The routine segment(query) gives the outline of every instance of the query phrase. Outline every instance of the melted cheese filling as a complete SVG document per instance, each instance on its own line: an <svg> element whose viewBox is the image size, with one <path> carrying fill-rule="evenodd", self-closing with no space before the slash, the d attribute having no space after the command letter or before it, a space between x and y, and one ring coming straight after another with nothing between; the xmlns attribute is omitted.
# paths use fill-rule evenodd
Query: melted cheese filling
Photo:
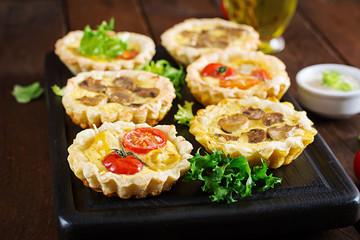
<svg viewBox="0 0 360 240"><path fill-rule="evenodd" d="M254 77L252 76L251 75L252 71L262 68L266 70L269 73L268 67L264 64L248 60L239 59L239 58L235 59L235 58L230 61L224 64L225 65L235 70L240 78L243 77L245 78L250 77ZM219 80L220 79L209 76L201 76L202 80L205 82L214 86L219 86ZM254 86L266 85L266 82L262 81L258 81L260 82Z"/></svg>
<svg viewBox="0 0 360 240"><path fill-rule="evenodd" d="M240 144L245 147L250 147L250 148L255 146L264 145L270 142L276 141L278 140L267 140L262 142L256 143L248 143L248 137L246 133L253 129L262 129L266 132L267 129L271 127L278 127L286 125L294 126L297 125L299 119L294 116L290 116L284 115L284 121L280 123L276 123L269 126L264 126L261 119L257 120L250 120L249 118L249 123L248 127L243 129L239 128L238 130L231 133L226 133L222 130L218 124L218 121L222 118L227 115L231 115L237 113L242 113L241 106L236 105L232 105L231 108L222 109L218 112L216 117L209 121L208 125L207 132L214 136L214 140L225 143L230 143L235 145ZM293 135L294 137L299 136L307 136L309 133L300 127L294 130ZM228 141L222 137L215 137L216 134L220 134L234 136L239 138L235 141ZM275 113L270 109L261 109L266 113ZM243 106L246 107L250 107L252 106ZM280 141L285 141L285 139ZM255 106L252 107L257 108Z"/></svg>
<svg viewBox="0 0 360 240"><path fill-rule="evenodd" d="M202 25L195 25L190 29L183 29L183 31L187 31L196 33L196 37L195 38L203 31L209 31L210 36L213 37L219 38L221 37L225 37L228 41L229 39L229 45L238 46L243 44L246 40L246 34L243 34L239 37L235 37L231 38L231 36L229 36L228 32L222 29L220 29L214 28L214 25L210 24L204 25L206 24ZM194 44L194 40L196 40L192 37L190 38L183 35L182 36L181 32L176 35L175 40L179 45L188 45L193 46ZM216 24L215 27L221 27L221 25L217 26ZM245 28L244 31L246 31ZM227 28L229 27L224 27Z"/></svg>
<svg viewBox="0 0 360 240"><path fill-rule="evenodd" d="M81 98L85 96L89 97L93 97L100 94L104 94L103 93L90 91L87 90L82 88L76 83L76 85L71 93L71 95L73 99L77 99ZM124 110L129 107L123 105L119 103L107 103L102 105L100 104L96 106L91 106L91 108L95 108L109 112L117 112L123 110ZM156 83L155 81L149 81L149 79L145 79L141 80L137 79L133 79L135 82L137 86L141 86L143 88L157 88ZM140 103L142 104L152 102L154 98L144 98L137 95L133 93L130 94L134 97L134 99L133 103ZM114 78L103 76L104 77L100 80L102 81L102 85L107 86L113 86L113 82Z"/></svg>
<svg viewBox="0 0 360 240"><path fill-rule="evenodd" d="M109 172L102 163L102 161L106 155L112 151L109 149L121 149L119 139L123 139L123 134L120 134L112 130L108 129L98 134L94 139L93 142L86 146L82 152L88 161L96 165L100 172ZM148 164L151 167L149 168L144 165L141 171L135 174L149 174L153 173L157 171L164 171L172 168L181 160L181 156L173 143L168 141L164 148L151 150L148 154L136 154L136 156L146 163L150 158L152 163ZM160 149L162 154L153 154L159 151Z"/></svg>

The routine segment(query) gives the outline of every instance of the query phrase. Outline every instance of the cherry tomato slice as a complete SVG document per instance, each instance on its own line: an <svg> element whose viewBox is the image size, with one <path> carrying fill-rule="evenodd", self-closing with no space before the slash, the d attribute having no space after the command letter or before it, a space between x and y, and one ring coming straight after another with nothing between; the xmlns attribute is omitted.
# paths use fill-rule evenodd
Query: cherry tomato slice
<svg viewBox="0 0 360 240"><path fill-rule="evenodd" d="M354 171L355 174L358 179L360 180L360 150L358 150L357 154L355 156L353 165Z"/></svg>
<svg viewBox="0 0 360 240"><path fill-rule="evenodd" d="M104 166L105 166L107 170L116 174L121 174L132 175L136 173L141 171L143 167L143 164L137 159L134 156L130 155L126 156L126 158L124 158L119 155L115 152L113 152L105 156L102 162Z"/></svg>
<svg viewBox="0 0 360 240"><path fill-rule="evenodd" d="M161 130L154 128L148 127L144 127L142 128L138 128L131 131L125 134L123 138L123 143L124 147L135 153L147 153L152 150L155 149L164 147L166 145L167 141L166 135Z"/></svg>
<svg viewBox="0 0 360 240"><path fill-rule="evenodd" d="M118 56L117 57L117 58L127 60L134 59L139 53L138 51L134 50L125 50L123 54Z"/></svg>
<svg viewBox="0 0 360 240"><path fill-rule="evenodd" d="M257 69L253 71L252 71L251 75L258 79L258 80L265 81L269 80L271 79L270 75L265 69L261 68L260 68L258 69Z"/></svg>
<svg viewBox="0 0 360 240"><path fill-rule="evenodd" d="M210 63L201 71L201 75L204 76L210 76L215 78L224 79L231 79L236 78L237 74L236 71L231 68L220 63Z"/></svg>
<svg viewBox="0 0 360 240"><path fill-rule="evenodd" d="M220 79L219 84L220 87L229 88L237 88L245 90L259 83L260 82L256 79L252 78L238 78L236 79L230 79L228 80Z"/></svg>

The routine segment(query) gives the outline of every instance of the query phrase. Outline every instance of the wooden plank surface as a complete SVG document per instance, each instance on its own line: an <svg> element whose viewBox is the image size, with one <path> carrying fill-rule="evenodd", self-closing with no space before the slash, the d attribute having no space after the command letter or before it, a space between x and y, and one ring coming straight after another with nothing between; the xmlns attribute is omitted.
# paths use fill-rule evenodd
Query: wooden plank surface
<svg viewBox="0 0 360 240"><path fill-rule="evenodd" d="M0 158L3 165L0 169L0 191L0 239L57 239L53 209L53 201L51 179L47 114L45 95L28 104L18 104L10 94L15 84L27 85L38 80L44 86L43 66L45 54L52 50L56 40L62 36L69 30L83 29L86 24L96 27L101 21L115 17L115 31L133 31L153 37L156 44L160 46L160 36L163 31L186 18L195 17L220 17L221 15L215 0L153 0L149 1L133 0L124 1L108 0L87 1L83 0L32 0L28 1L0 1L0 105L2 112L0 123L2 127L0 141ZM285 62L292 82L290 93L297 98L295 75L301 68L313 64L329 62L342 63L360 67L360 47L358 26L360 21L360 0L320 0L306 1L302 0L296 13L284 35L287 45L284 51L275 55ZM309 117L315 122L315 126L328 144L351 178L359 188L360 184L352 171L352 162L356 152L360 147L357 137L360 133L360 114L345 120L327 120L309 112ZM360 235L354 226L306 234L298 239L360 239Z"/></svg>
<svg viewBox="0 0 360 240"><path fill-rule="evenodd" d="M312 23L316 30L321 33L323 37L332 48L335 49L342 58L345 63L356 67L360 67L360 60L359 56L360 46L360 33L359 29L360 17L360 0L329 0L325 1L321 0L313 0L311 1L300 1L299 5L302 12Z"/></svg>
<svg viewBox="0 0 360 240"><path fill-rule="evenodd" d="M103 20L108 21L112 16L115 20L115 24L114 31L129 31L151 36L147 29L147 25L141 11L142 11L136 0L118 1L104 1L100 0L82 1L78 1L66 0L66 8L68 19L69 31L76 30L83 30L86 25L90 25L94 30Z"/></svg>
<svg viewBox="0 0 360 240"><path fill-rule="evenodd" d="M48 125L46 102L44 95L29 104L18 104L11 94L14 84L27 85L39 80L43 87L45 79L43 70L45 54L53 49L55 41L65 33L65 28L61 2L56 0L50 1L0 1L0 12L0 104L1 113L0 122L1 129L0 140L0 157L2 165L0 169L1 180L0 185L0 238L5 240L14 239L36 239L53 240L57 238L53 208L53 196L50 163Z"/></svg>

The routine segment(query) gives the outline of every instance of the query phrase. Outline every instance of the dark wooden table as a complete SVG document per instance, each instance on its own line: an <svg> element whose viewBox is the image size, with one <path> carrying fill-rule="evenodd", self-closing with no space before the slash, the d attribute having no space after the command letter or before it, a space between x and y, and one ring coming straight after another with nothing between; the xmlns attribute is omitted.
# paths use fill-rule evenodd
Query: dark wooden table
<svg viewBox="0 0 360 240"><path fill-rule="evenodd" d="M19 1L0 1L0 101L1 111L0 124L1 128L0 143L0 239L57 239L53 206L53 195L50 166L49 142L47 109L45 95L28 104L18 104L12 96L11 92L15 84L26 85L38 81L45 87L44 66L44 56L54 49L55 41L71 30L82 29L87 23L94 27L102 21L114 17L116 21L115 30L131 31L149 35L160 46L160 34L176 23L190 17L221 17L221 13L214 0L151 0L147 1L135 0L100 0L86 1L37 0ZM297 99L296 73L305 66L321 63L340 63L360 67L360 33L359 29L360 17L360 0L300 0L296 13L284 35L286 42L285 50L275 55L285 62L292 84L289 91ZM318 131L323 137L355 184L360 188L360 182L354 175L352 165L355 154L360 147L360 114L345 120L327 120L309 112L309 117L313 120ZM304 234L304 239L360 239L360 235L356 224L352 226Z"/></svg>

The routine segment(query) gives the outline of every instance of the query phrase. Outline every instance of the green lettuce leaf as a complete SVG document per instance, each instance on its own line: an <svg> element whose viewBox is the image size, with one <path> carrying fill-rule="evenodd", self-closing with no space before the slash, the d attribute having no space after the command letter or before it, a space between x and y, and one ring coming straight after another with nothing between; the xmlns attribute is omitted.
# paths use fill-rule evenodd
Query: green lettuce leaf
<svg viewBox="0 0 360 240"><path fill-rule="evenodd" d="M178 109L177 113L174 115L174 119L178 122L177 123L185 125L189 127L190 127L190 121L194 116L192 111L192 107L194 103L195 102L189 102L185 100L184 106L180 106L182 105L178 104Z"/></svg>
<svg viewBox="0 0 360 240"><path fill-rule="evenodd" d="M80 53L86 56L96 56L101 59L108 59L115 58L120 55L124 53L127 48L130 41L130 35L128 34L116 35L118 34L107 34L114 29L114 20L115 19L111 18L108 25L106 21L104 21L99 25L96 31L92 30L88 24L84 29L84 34L81 40L79 50Z"/></svg>
<svg viewBox="0 0 360 240"><path fill-rule="evenodd" d="M41 96L41 95L44 91L45 90L41 87L39 82L36 82L27 86L15 85L13 90L12 93L12 94L19 103L28 103L32 100L37 98Z"/></svg>
<svg viewBox="0 0 360 240"><path fill-rule="evenodd" d="M350 84L346 82L341 78L341 74L337 72L333 71L324 71L323 74L323 84L342 91L351 91L357 88L357 87Z"/></svg>
<svg viewBox="0 0 360 240"><path fill-rule="evenodd" d="M57 96L61 96L61 98L64 94L64 91L65 87L61 88L59 86L55 85L51 86L51 87L53 91Z"/></svg>
<svg viewBox="0 0 360 240"><path fill-rule="evenodd" d="M163 59L155 62L156 61L151 61L141 68L142 70L150 72L169 78L170 80L173 84L175 89L176 96L180 98L182 97L181 94L181 90L185 82L185 79L184 81L186 75L181 64L179 67L179 69L172 67L168 61Z"/></svg>
<svg viewBox="0 0 360 240"><path fill-rule="evenodd" d="M204 157L199 154L200 148L193 158L187 159L191 163L190 170L184 175L184 181L199 180L203 181L202 190L210 194L210 199L217 202L222 201L227 201L227 203L237 202L233 195L239 195L243 197L251 196L253 188L257 191L264 191L268 189L273 188L275 184L280 183L283 179L271 176L266 173L268 169L265 161L261 159L263 166L257 166L251 169L245 157L243 156L233 158L228 155L226 155L220 150L214 150L212 154L205 153Z"/></svg>

